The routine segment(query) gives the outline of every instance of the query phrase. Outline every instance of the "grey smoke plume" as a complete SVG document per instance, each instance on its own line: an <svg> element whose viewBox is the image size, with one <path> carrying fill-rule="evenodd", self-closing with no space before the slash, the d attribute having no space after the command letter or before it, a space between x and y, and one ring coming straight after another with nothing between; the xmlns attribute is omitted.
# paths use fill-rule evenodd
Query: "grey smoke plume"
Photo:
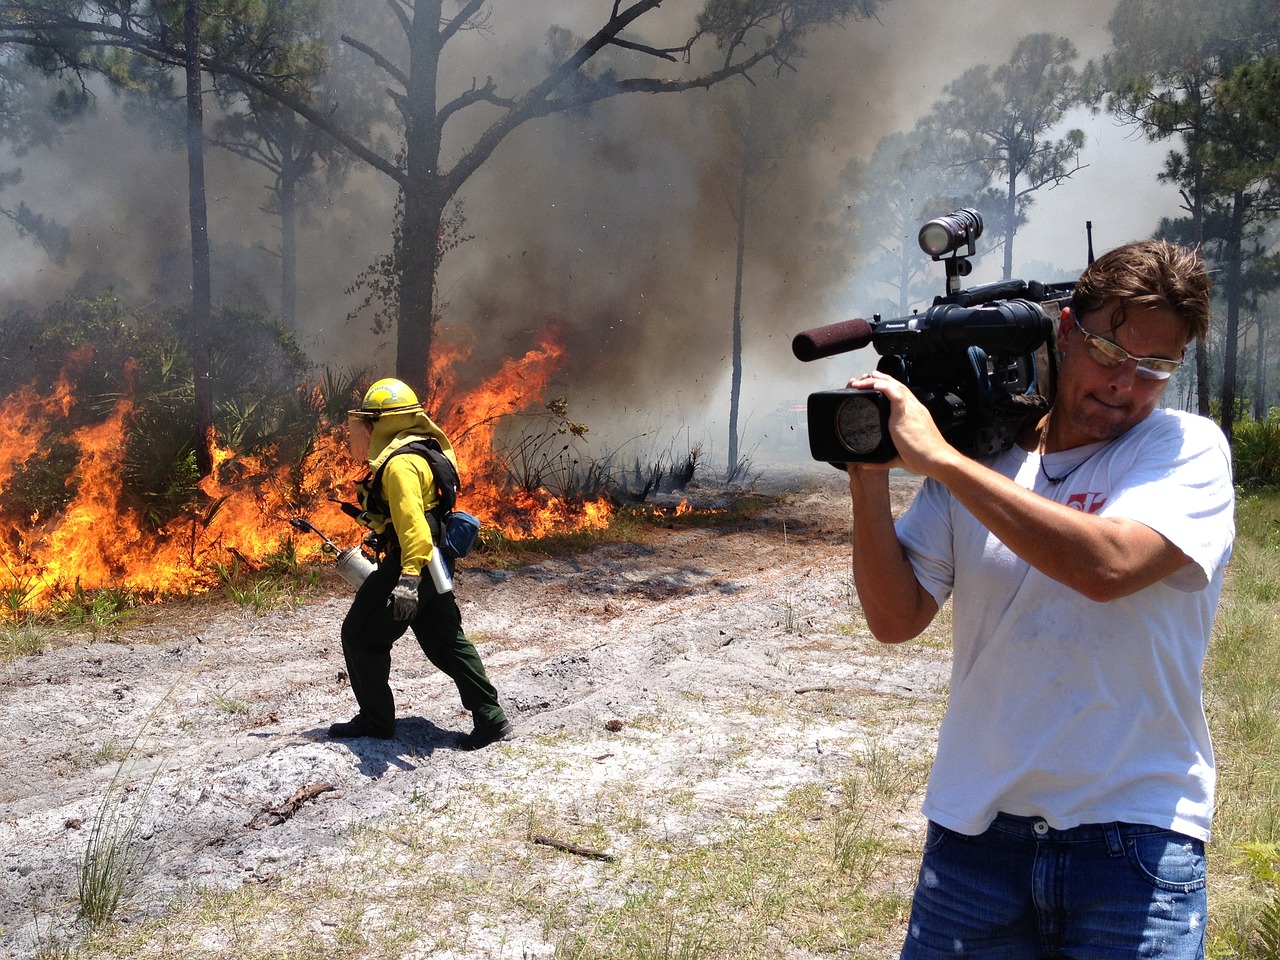
<svg viewBox="0 0 1280 960"><path fill-rule="evenodd" d="M589 423L597 455L642 432L655 444L701 442L717 467L725 445L735 246L732 195L737 158L725 124L728 100L747 95L824 105L827 113L776 166L749 213L743 312L745 320L744 451L759 465L807 459L791 408L811 390L829 388L874 363L874 357L850 356L805 366L790 356L790 338L796 331L859 313L860 305L840 302L859 266L855 251L843 251L819 226L835 180L851 156L868 156L881 136L911 127L940 97L944 85L976 62L1002 63L1022 35L1045 30L1071 37L1085 58L1105 52L1111 3L1081 0L1044 4L976 2L964 6L892 0L877 21L855 23L815 38L797 73L705 93L619 98L581 116L551 117L514 133L469 185L463 197L472 240L449 255L440 274L446 324L474 346L473 374L529 348L548 323L564 325L568 358L552 389L569 397L574 417ZM103 95L98 117L67 133L57 151L20 161L30 203L71 227L73 247L67 266L56 269L6 233L1 237L6 299L41 302L74 288L94 294L107 282L127 297L183 304L188 291L184 155L154 146L146 133L125 123L111 95ZM342 291L389 243L394 195L388 182L359 170L300 233L299 340L318 361L390 370L392 348L362 320L345 320L355 301ZM278 222L262 212L264 173L215 150L209 157L210 230L215 254L215 297L276 309ZM537 75L549 20L540 3L495 6L491 31L467 36L448 61L446 87L456 91L489 74L504 85ZM556 4L555 22L585 34L603 19L602 4L581 2ZM667 4L662 11L663 41L685 36L695 4ZM1028 244L1019 259L1077 266L1083 253ZM1077 175L1077 186L1105 210L1108 191L1133 187L1099 180L1091 167ZM1150 230L1158 212L1116 238L1117 243ZM1102 144L1088 143L1084 160L1100 166ZM1056 215L1045 201L1028 231ZM1126 151L1135 145L1116 137L1105 149ZM1141 177L1154 181L1158 160Z"/></svg>

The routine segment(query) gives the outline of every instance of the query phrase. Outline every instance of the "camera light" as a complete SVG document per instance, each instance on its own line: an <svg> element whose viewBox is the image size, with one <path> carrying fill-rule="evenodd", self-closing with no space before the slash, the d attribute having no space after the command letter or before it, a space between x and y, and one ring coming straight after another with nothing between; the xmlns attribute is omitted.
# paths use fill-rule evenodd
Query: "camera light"
<svg viewBox="0 0 1280 960"><path fill-rule="evenodd" d="M920 228L918 239L921 249L935 260L962 247L967 245L969 255L973 255L977 238L981 236L983 229L982 217L976 209L964 208L929 221Z"/></svg>

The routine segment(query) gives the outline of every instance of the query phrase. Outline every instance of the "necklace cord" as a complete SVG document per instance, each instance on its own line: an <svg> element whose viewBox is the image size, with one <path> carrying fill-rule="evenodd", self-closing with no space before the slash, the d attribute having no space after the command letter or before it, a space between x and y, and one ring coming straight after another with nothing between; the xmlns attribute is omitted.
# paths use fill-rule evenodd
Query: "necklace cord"
<svg viewBox="0 0 1280 960"><path fill-rule="evenodd" d="M1047 418L1041 428L1036 450L1039 459L1039 470L1045 480L1054 485L1062 483L1098 453L1108 445L1103 444L1082 459L1060 476L1051 475L1045 467L1045 441L1049 422Z"/></svg>
<svg viewBox="0 0 1280 960"><path fill-rule="evenodd" d="M1039 457L1039 470L1045 480L1054 485L1060 484L1068 478L1086 462L1092 458L1093 453L1081 460L1060 476L1053 476L1045 469L1045 444L1050 421L1047 414L1040 427L1036 451Z"/></svg>
<svg viewBox="0 0 1280 960"><path fill-rule="evenodd" d="M1092 458L1093 454L1091 454L1080 461L1060 476L1054 476L1049 474L1045 467L1044 462L1045 453L1039 452L1040 459L1039 468L1041 473L1048 482L1055 485L1064 481L1069 477L1085 463Z"/></svg>

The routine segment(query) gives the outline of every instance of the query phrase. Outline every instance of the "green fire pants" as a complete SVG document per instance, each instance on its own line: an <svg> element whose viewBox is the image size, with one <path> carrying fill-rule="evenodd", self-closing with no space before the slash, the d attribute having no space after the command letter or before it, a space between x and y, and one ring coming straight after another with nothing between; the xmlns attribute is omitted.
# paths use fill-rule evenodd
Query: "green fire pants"
<svg viewBox="0 0 1280 960"><path fill-rule="evenodd" d="M341 627L341 641L349 679L363 719L378 733L392 735L395 724L395 704L389 682L392 645L411 628L429 662L455 682L463 707L472 713L476 726L498 725L506 718L495 688L488 678L478 652L463 631L460 611L453 593L438 595L429 576L421 577L418 612L412 620L395 620L388 601L401 573L397 553L393 552L361 585Z"/></svg>

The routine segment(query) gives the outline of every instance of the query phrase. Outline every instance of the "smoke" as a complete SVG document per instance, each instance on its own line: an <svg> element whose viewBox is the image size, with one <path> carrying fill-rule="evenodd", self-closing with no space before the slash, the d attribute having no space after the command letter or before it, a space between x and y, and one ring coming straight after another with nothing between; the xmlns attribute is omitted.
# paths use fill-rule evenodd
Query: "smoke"
<svg viewBox="0 0 1280 960"><path fill-rule="evenodd" d="M60 270L19 238L3 234L5 304L40 304L69 295L95 296L108 289L129 301L166 305L189 306L191 273L186 157L183 146L152 127L139 125L111 93L100 90L95 112L66 130L51 155L0 160L0 168L20 166L24 175L19 188L29 203L71 230L71 253ZM300 288L300 334L305 345L317 350L322 361L348 353L347 342L331 343L345 313L343 289L387 241L391 201L383 184L361 170L339 195L311 209L312 223L304 222ZM260 209L267 201L267 172L212 148L206 157L209 228L213 253L213 295L216 302L273 312L279 310L279 220Z"/></svg>
<svg viewBox="0 0 1280 960"><path fill-rule="evenodd" d="M446 265L450 319L501 351L549 318L564 319L572 332L562 387L588 423L615 438L647 433L660 443L671 439L662 431L691 430L719 458L727 441L736 242L735 193L740 148L729 112L750 98L797 112L802 104L825 108L765 174L751 185L743 287L745 448L760 463L805 457L793 409L811 390L829 387L874 364L874 356L849 356L802 366L790 355L790 337L800 329L844 318L850 305L838 302L860 264L820 229L832 188L849 157L868 155L883 135L910 127L941 98L943 86L976 61L1002 63L1023 34L1047 29L1072 36L1085 57L1105 48L1107 11L1093 1L1057 4L1047 23L1044 10L986 3L923 24L915 4L888 4L878 21L854 23L816 37L797 72L675 97L628 98L605 104L586 117L553 117L516 134L473 181L466 200L477 239Z"/></svg>
<svg viewBox="0 0 1280 960"><path fill-rule="evenodd" d="M811 390L830 388L875 362L856 354L804 366L791 357L790 338L797 330L845 318L856 306L839 301L861 264L822 226L838 176L851 157L867 157L883 135L910 128L941 97L943 86L976 62L1002 64L1022 35L1045 30L1072 37L1084 59L1105 52L1111 4L1070 0L1051 5L978 2L963 7L895 1L873 21L853 23L815 36L797 71L677 95L633 95L606 102L584 114L548 117L514 132L462 192L471 240L449 254L439 277L447 336L466 342L475 376L528 348L552 325L563 331L568 359L553 388L569 397L573 418L588 423L596 455L619 447L697 443L722 470L727 431L737 243L736 202L745 104L753 97L761 111L804 122L792 141L750 185L741 307L744 335L743 452L760 465L807 460L794 409ZM72 228L72 255L65 268L56 268L6 233L2 236L6 302L45 300L109 285L128 298L184 304L189 285L185 157L125 120L118 102L104 94L95 117L67 132L55 151L0 163L25 167L21 191L33 207ZM388 180L359 168L338 190L313 207L300 232L298 340L316 361L389 372L394 348L365 318L346 320L357 299L345 292L361 270L389 249L394 193ZM279 221L263 210L267 172L214 149L208 156L210 231L214 252L215 298L268 310L278 309ZM546 5L495 6L489 29L459 36L442 71L442 97L452 96L490 75L504 92L519 93L545 69ZM685 39L698 3L668 3L643 27L645 39L661 46ZM606 5L580 0L556 5L556 23L584 35L600 26ZM482 107L449 123L446 162L452 162L490 118ZM1101 182L1086 169L1077 178L1096 198L1127 185ZM1028 258L1058 263L1062 250L1035 248ZM646 59L637 54L626 72L650 72Z"/></svg>

